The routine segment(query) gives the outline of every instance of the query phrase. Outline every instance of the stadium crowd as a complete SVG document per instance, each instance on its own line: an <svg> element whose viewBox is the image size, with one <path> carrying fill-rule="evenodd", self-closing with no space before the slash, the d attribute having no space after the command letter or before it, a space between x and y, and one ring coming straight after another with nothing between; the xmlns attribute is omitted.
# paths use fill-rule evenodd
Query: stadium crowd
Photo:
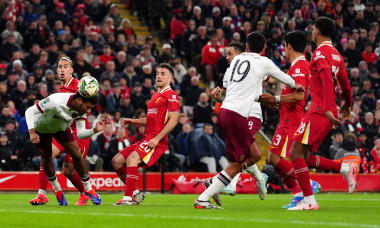
<svg viewBox="0 0 380 228"><path fill-rule="evenodd" d="M157 31L163 44L161 54L152 37L137 36L129 20L120 16L117 6L108 0L61 1L55 0L0 0L1 17L0 22L0 96L1 100L0 127L0 170L39 170L40 156L30 142L25 119L25 110L39 100L59 91L61 83L56 75L57 61L65 54L73 60L74 76L79 79L88 74L98 79L100 84L99 103L88 118L92 125L103 118L111 118L103 133L93 136L86 160L92 170L112 171L111 160L119 151L141 139L145 129L144 125L121 127L121 118L143 118L146 114L147 104L155 90L155 68L159 63L168 62L176 69L172 86L180 97L180 115L178 124L169 136L169 152L165 159L165 169L172 171L204 171L215 172L225 167L227 163L223 136L216 125L218 106L210 97L211 89L222 85L223 75L229 64L225 58L225 48L229 42L244 42L249 32L258 31L267 37L267 47L264 54L285 72L291 66L285 59L283 36L288 32L296 30L305 31L309 41L304 54L309 61L316 46L311 40L314 20L319 16L328 16L335 20L337 32L332 42L344 57L354 100L351 115L342 128L333 130L326 138L317 153L331 159L342 160L346 153L355 154L361 165L361 172L370 173L380 171L380 46L380 5L379 1L316 0L262 1L242 0L203 0L199 1L183 0L145 1L141 4L131 0L127 2L147 24ZM274 130L279 118L279 113L262 105L265 131L270 134ZM263 86L265 92L274 93L275 86L265 82ZM342 101L339 86L336 92L338 106ZM158 165L150 170L161 169ZM145 4L151 7L141 7Z"/></svg>

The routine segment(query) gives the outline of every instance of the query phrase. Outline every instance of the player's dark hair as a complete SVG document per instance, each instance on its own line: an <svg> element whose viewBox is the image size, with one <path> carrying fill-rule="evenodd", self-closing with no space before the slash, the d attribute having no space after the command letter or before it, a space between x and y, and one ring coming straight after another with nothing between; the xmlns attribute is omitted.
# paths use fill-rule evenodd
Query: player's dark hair
<svg viewBox="0 0 380 228"><path fill-rule="evenodd" d="M174 76L174 71L173 67L169 64L165 63L160 63L162 64L159 64L157 68L163 68L168 69L172 76Z"/></svg>
<svg viewBox="0 0 380 228"><path fill-rule="evenodd" d="M303 53L305 49L307 42L306 36L304 32L303 31L295 30L297 31L290 32L285 35L284 39L286 43L286 44L290 44L295 51L301 53Z"/></svg>
<svg viewBox="0 0 380 228"><path fill-rule="evenodd" d="M233 47L235 51L240 52L241 52L241 53L245 51L245 48L243 44L239 42L232 42L228 44L227 47Z"/></svg>
<svg viewBox="0 0 380 228"><path fill-rule="evenodd" d="M318 17L315 22L315 27L320 31L322 36L328 37L332 38L332 37L335 33L336 29L335 24L333 20L327 17L323 16L322 17Z"/></svg>
<svg viewBox="0 0 380 228"><path fill-rule="evenodd" d="M251 32L247 37L247 41L249 49L249 51L256 53L260 53L264 48L265 44L265 36L258 32Z"/></svg>
<svg viewBox="0 0 380 228"><path fill-rule="evenodd" d="M74 99L81 98L83 103L87 103L89 102L94 105L96 105L98 102L98 95L96 95L92 97L84 97L78 92L76 92L73 98Z"/></svg>

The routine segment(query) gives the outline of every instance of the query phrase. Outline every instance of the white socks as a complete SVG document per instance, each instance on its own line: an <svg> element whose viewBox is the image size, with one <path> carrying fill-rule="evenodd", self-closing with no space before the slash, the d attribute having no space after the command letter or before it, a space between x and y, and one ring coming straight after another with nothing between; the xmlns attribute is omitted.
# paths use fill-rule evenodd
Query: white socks
<svg viewBox="0 0 380 228"><path fill-rule="evenodd" d="M229 184L230 184L232 178L223 170L222 172L218 174L216 178L214 176L213 181L213 182L198 198L199 201L208 201L210 197L211 197L216 194L220 194L219 193L223 188Z"/></svg>
<svg viewBox="0 0 380 228"><path fill-rule="evenodd" d="M342 174L345 176L347 176L350 170L350 163L342 163L341 169L340 172Z"/></svg>
<svg viewBox="0 0 380 228"><path fill-rule="evenodd" d="M246 171L252 175L254 176L257 181L258 182L262 181L262 174L258 168L256 164L252 165L246 168Z"/></svg>
<svg viewBox="0 0 380 228"><path fill-rule="evenodd" d="M60 185L57 180L56 175L52 176L54 177L48 177L50 183L51 183L53 188L55 192L60 191L61 191L61 189Z"/></svg>
<svg viewBox="0 0 380 228"><path fill-rule="evenodd" d="M316 200L315 199L314 195L310 195L312 196L308 196L304 197L304 201L309 204L313 206L317 204Z"/></svg>
<svg viewBox="0 0 380 228"><path fill-rule="evenodd" d="M239 179L241 173L238 173L231 181L229 185L233 187L234 188L236 188L237 183Z"/></svg>
<svg viewBox="0 0 380 228"><path fill-rule="evenodd" d="M41 194L46 196L46 190L40 189L38 190L38 194Z"/></svg>
<svg viewBox="0 0 380 228"><path fill-rule="evenodd" d="M86 192L90 191L92 188L90 182L90 180L84 181L82 179L82 182L84 186Z"/></svg>

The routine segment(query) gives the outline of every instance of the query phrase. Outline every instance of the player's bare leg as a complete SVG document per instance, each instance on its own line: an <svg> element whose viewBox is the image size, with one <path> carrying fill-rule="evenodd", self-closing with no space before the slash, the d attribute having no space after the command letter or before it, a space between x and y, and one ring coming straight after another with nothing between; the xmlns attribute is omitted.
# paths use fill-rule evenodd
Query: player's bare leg
<svg viewBox="0 0 380 228"><path fill-rule="evenodd" d="M57 178L56 176L53 162L52 153L50 150L47 156L41 156L41 162L48 179L52 186L55 192L56 197L58 204L62 206L66 206L67 205L67 201L63 193L60 185L57 180Z"/></svg>
<svg viewBox="0 0 380 228"><path fill-rule="evenodd" d="M253 165L256 161L256 159L249 156L244 163L230 162L229 164L223 171L219 173L210 186L196 199L194 203L194 207L197 209L222 209L221 207L217 207L212 204L209 200L209 198L214 196L214 195L219 193L222 189L230 183L232 179L233 178L245 168L248 166Z"/></svg>
<svg viewBox="0 0 380 228"><path fill-rule="evenodd" d="M138 177L138 169L139 159L142 163L141 159L136 152L135 152L130 155L126 161L123 155L119 153L115 155L111 162L114 169L119 177L126 186L125 195L121 200L114 204L116 206L133 205L137 205L141 203L145 197L144 194L139 191L136 186L137 181L136 177ZM132 173L129 177L127 174L127 170L129 171L128 173ZM137 174L135 173L137 169ZM136 153L138 157L136 157ZM130 160L127 162L129 158ZM136 181L136 183L132 183ZM129 193L132 192L132 194Z"/></svg>
<svg viewBox="0 0 380 228"><path fill-rule="evenodd" d="M113 205L118 206L125 206L138 205L144 199L144 195L138 191L137 187L138 175L138 166L143 162L137 152L133 151L126 160L121 154L116 155L113 159L112 163L117 171L124 166L120 163L124 159L126 167L126 174L125 183L126 185L124 197Z"/></svg>
<svg viewBox="0 0 380 228"><path fill-rule="evenodd" d="M250 151L252 158L252 159L256 163L246 168L245 170L252 175L253 175L256 180L259 191L259 195L260 199L264 200L266 197L267 193L266 184L267 178L268 178L266 174L261 173L256 164L261 158L262 153L256 142L253 142L250 147ZM231 183L222 190L221 193L234 196L236 193L236 185L239 178L240 177L240 173L238 173L231 181ZM214 195L216 196L213 196L214 201L219 205L221 205L221 202L218 195ZM211 183L208 184L205 181L205 185L210 185L212 183L212 179L211 179L207 181Z"/></svg>
<svg viewBox="0 0 380 228"><path fill-rule="evenodd" d="M64 161L62 169L63 173L67 179L69 179L74 186L78 189L80 195L78 200L76 204L75 205L79 206L83 206L87 204L88 200L90 199L85 193L85 192L84 186L78 174L75 170L73 164L67 161Z"/></svg>
<svg viewBox="0 0 380 228"><path fill-rule="evenodd" d="M30 204L35 205L43 205L47 203L48 201L48 199L46 195L47 194L46 191L49 181L45 172L42 165L42 160L39 172L39 188L37 196L33 199L30 200ZM61 152L60 151L53 143L52 146L52 159L53 159L59 156Z"/></svg>
<svg viewBox="0 0 380 228"><path fill-rule="evenodd" d="M65 148L65 150L72 158L74 169L77 171L80 178L84 186L85 192L86 195L89 196L92 202L97 205L101 204L101 199L99 195L92 189L90 181L90 175L89 175L85 161L81 155L77 141L74 141L70 142L65 142L60 144Z"/></svg>

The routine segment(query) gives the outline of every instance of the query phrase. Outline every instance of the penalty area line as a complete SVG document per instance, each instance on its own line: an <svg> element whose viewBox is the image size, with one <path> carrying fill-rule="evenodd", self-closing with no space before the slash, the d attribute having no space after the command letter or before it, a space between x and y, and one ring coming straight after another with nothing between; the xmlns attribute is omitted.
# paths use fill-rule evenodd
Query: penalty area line
<svg viewBox="0 0 380 228"><path fill-rule="evenodd" d="M253 222L273 224L287 224L310 225L320 226L343 227L355 227L376 228L380 228L380 225L368 224L358 224L338 222L330 222L310 221L304 222L306 221L288 221L284 220L262 219L243 219L235 218L217 217L199 216L201 217L195 216L184 216L152 215L148 215L128 214L108 213L88 212L90 213L76 212L52 211L47 211L19 210L0 210L0 213L5 212L29 213L34 214L58 214L81 215L104 216L127 217L135 217L167 219L176 219L199 220L207 220L205 221L214 220L228 221L239 222Z"/></svg>

